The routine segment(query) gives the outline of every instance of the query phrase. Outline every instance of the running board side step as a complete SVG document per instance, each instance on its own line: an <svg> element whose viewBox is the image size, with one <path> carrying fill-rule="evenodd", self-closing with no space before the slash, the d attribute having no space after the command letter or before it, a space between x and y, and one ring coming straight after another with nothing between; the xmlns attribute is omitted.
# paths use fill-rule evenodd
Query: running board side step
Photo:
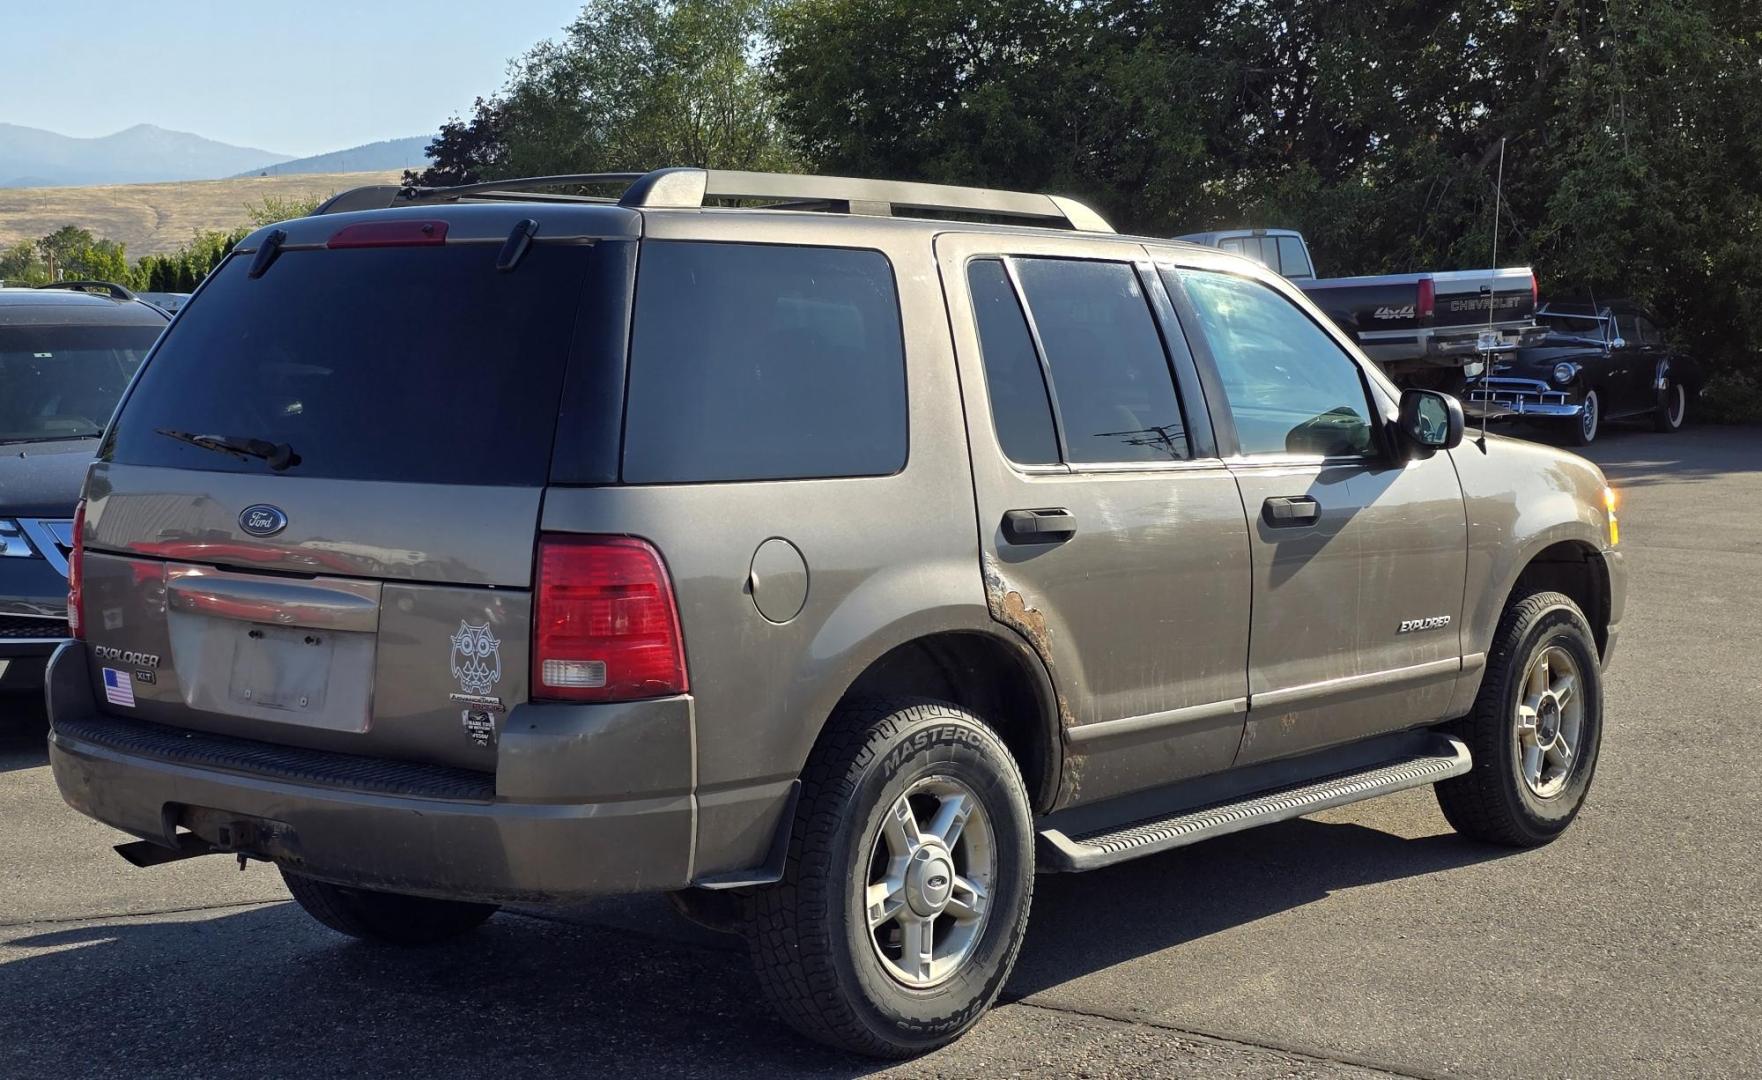
<svg viewBox="0 0 1762 1080"><path fill-rule="evenodd" d="M1042 870L1076 872L1091 870L1270 823L1286 820L1329 808L1432 783L1467 773L1473 765L1468 747L1454 737L1437 736L1423 751L1319 780L1300 782L1193 809L1187 809L1072 836L1055 827L1039 830L1039 863Z"/></svg>

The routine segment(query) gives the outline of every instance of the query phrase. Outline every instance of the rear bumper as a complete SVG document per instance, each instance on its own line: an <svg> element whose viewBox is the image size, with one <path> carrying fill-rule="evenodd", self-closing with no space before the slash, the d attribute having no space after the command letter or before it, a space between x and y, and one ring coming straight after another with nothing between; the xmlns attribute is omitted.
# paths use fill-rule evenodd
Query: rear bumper
<svg viewBox="0 0 1762 1080"><path fill-rule="evenodd" d="M1381 363L1417 362L1448 367L1461 367L1481 359L1484 354L1479 345L1479 336L1485 326L1428 328L1405 331L1370 331L1361 334L1360 347L1371 359ZM1500 344L1487 352L1504 353L1539 341L1546 331L1532 324L1517 327L1501 326L1493 328L1500 334Z"/></svg>
<svg viewBox="0 0 1762 1080"><path fill-rule="evenodd" d="M605 751L624 737L577 722L520 724L518 711L507 719L499 774L472 773L341 755L309 755L253 741L220 739L101 714L92 701L83 648L59 650L49 667L50 762L62 795L77 811L146 840L174 847L180 828L193 832L217 848L267 858L312 877L347 885L456 899L540 902L683 887L691 881L695 803L691 788L690 700L668 698L641 733L646 762L665 763L625 777L617 798L579 798L557 793L605 771ZM508 787L525 784L525 798L510 794ZM667 715L683 712L684 724L668 723Z"/></svg>

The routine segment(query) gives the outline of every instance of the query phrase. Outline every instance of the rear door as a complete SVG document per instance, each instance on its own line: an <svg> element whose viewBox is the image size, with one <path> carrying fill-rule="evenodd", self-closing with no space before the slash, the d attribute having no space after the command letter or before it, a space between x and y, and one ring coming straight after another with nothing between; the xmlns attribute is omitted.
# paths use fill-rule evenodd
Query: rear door
<svg viewBox="0 0 1762 1080"><path fill-rule="evenodd" d="M495 265L514 213L476 238L457 222L445 243L330 248L293 239L257 278L249 256L236 256L217 270L147 362L107 435L87 488L84 612L96 692L113 712L158 722L294 745L490 769L499 711L526 696L532 550L566 374L578 345L577 313L590 290L627 288L621 272L634 238L535 242L511 273Z"/></svg>
<svg viewBox="0 0 1762 1080"><path fill-rule="evenodd" d="M1182 316L1224 420L1218 426L1247 512L1253 564L1253 605L1249 674L1250 709L1237 764L1272 759L1442 718L1460 669L1460 625L1466 567L1466 518L1460 487L1448 454L1413 461L1391 454L1384 442L1381 418L1390 404L1376 396L1362 366L1278 283L1216 265L1163 267L1163 277L1182 305Z"/></svg>
<svg viewBox="0 0 1762 1080"><path fill-rule="evenodd" d="M1050 664L1060 695L1069 746L1065 799L1087 801L1225 768L1239 743L1245 705L1250 581L1245 521L1234 479L1216 452L1191 359L1177 336L1164 344L1157 313L1172 321L1172 311L1140 247L1116 242L993 234L940 236L936 248L956 340L988 593L994 615L1023 634Z"/></svg>

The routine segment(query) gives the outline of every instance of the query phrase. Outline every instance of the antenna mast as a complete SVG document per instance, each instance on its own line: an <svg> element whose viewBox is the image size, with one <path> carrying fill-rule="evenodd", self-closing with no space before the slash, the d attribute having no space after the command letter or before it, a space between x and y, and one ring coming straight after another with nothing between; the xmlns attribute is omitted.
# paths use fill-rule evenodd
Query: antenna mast
<svg viewBox="0 0 1762 1080"><path fill-rule="evenodd" d="M1495 192L1495 211L1492 230L1492 259L1488 292L1488 332L1493 330L1498 268L1498 238L1502 206L1502 183L1506 138L1501 136ZM1490 401L1486 399L1484 391L1493 366L1493 353L1489 350L1482 353L1483 358L1480 379L1483 388L1481 437L1479 441L1480 450L1485 454Z"/></svg>

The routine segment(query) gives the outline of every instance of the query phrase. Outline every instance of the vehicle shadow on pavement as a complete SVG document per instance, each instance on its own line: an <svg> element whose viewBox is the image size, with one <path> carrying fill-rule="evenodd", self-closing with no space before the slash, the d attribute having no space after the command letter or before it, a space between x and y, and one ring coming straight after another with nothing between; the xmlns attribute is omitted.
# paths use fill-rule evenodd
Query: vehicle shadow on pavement
<svg viewBox="0 0 1762 1080"><path fill-rule="evenodd" d="M1626 429L1610 428L1606 435L1588 448L1568 448L1600 465L1616 489L1703 482L1736 473L1762 471L1762 427L1705 425L1688 427L1671 434L1653 432L1637 426Z"/></svg>
<svg viewBox="0 0 1762 1080"><path fill-rule="evenodd" d="M0 695L0 773L45 765L48 759L46 741L48 728L41 702L35 696L24 698Z"/></svg>
<svg viewBox="0 0 1762 1080"><path fill-rule="evenodd" d="M703 948L597 927L502 914L467 939L424 949L394 949L351 942L323 929L288 902L216 916L212 912L33 932L19 927L0 938L0 1074L11 1076L308 1076L725 1075L731 1072L789 1076L863 1076L886 1066L805 1043L769 1014L741 953ZM18 949L51 950L18 957Z"/></svg>
<svg viewBox="0 0 1762 1080"><path fill-rule="evenodd" d="M1322 900L1338 890L1454 869L1511 854L1512 850L1473 842L1450 833L1410 839L1357 824L1300 819L1249 831L1089 873L1038 877L1026 942L1004 998L1016 1001L1115 965Z"/></svg>
<svg viewBox="0 0 1762 1080"><path fill-rule="evenodd" d="M291 903L224 913L196 912L57 928L0 928L0 1073L40 1077L63 1075L284 1075L294 1061L305 1074L484 1076L559 1072L697 1075L759 1072L779 1076L863 1076L886 1066L805 1043L768 1013L736 939L690 928L652 897L592 903L541 917L505 913L465 940L407 951L352 943L316 925ZM1039 877L1029 936L1004 1000L1019 999L1104 968L1324 898L1337 889L1468 865L1503 853L1449 836L1406 839L1361 826L1302 820L1088 874Z"/></svg>

